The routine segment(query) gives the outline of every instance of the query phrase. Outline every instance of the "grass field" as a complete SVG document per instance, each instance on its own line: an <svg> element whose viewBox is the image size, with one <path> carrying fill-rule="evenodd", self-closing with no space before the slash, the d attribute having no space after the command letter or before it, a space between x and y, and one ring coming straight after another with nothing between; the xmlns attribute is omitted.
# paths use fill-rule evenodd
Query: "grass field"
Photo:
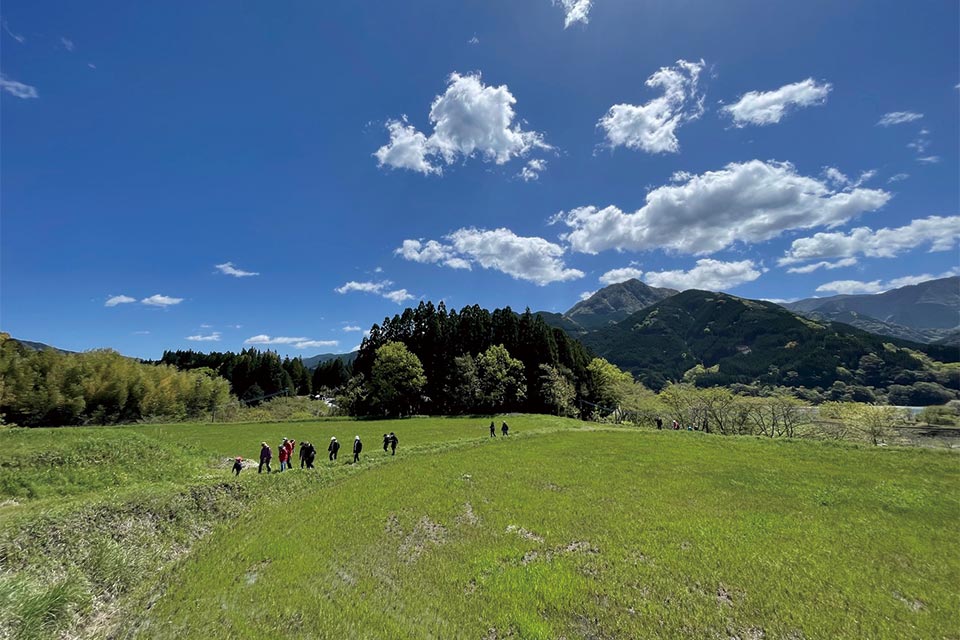
<svg viewBox="0 0 960 640"><path fill-rule="evenodd" d="M66 430L0 431L0 491L9 504L0 509L0 631L14 637L43 637L244 638L264 635L311 638L956 638L960 627L960 561L953 542L960 525L960 460L951 452L711 436L699 433L601 428L545 416L508 417L514 436L489 440L489 418L233 425L175 425ZM316 442L321 450L317 470L260 476L248 470L234 481L224 463L232 455L254 456L264 438L275 446L282 435ZM379 436L393 430L401 437L397 458L383 455ZM338 464L326 462L325 444L334 433L344 444ZM349 444L357 433L366 441L362 464L350 465ZM141 470L104 442L152 459ZM58 473L61 460L69 461L70 474Z"/></svg>

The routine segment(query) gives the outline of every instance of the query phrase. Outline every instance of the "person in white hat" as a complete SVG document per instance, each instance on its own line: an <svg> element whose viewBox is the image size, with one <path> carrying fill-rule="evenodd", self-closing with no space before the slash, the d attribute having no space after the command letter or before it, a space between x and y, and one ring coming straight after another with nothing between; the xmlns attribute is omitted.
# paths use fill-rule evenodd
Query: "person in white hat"
<svg viewBox="0 0 960 640"><path fill-rule="evenodd" d="M336 461L338 452L340 445L336 438L337 437L331 437L331 441L328 447L330 461Z"/></svg>
<svg viewBox="0 0 960 640"><path fill-rule="evenodd" d="M359 462L359 457L362 450L362 442L359 435L357 435L354 442L353 446L354 462Z"/></svg>

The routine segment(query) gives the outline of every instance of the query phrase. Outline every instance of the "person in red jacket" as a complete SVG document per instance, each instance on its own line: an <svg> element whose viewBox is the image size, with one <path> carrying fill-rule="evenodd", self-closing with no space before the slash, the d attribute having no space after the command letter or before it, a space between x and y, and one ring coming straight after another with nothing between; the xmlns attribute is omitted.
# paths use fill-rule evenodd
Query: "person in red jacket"
<svg viewBox="0 0 960 640"><path fill-rule="evenodd" d="M290 439L287 444L288 448L288 461L287 468L292 470L293 466L296 440Z"/></svg>
<svg viewBox="0 0 960 640"><path fill-rule="evenodd" d="M288 442L285 438L279 447L279 451L280 471L284 471L289 465L289 453Z"/></svg>

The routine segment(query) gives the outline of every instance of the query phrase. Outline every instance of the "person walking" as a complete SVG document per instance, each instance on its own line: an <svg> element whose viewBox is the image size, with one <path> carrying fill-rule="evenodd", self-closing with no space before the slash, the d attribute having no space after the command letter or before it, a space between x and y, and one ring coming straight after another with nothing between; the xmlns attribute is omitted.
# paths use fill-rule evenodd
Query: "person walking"
<svg viewBox="0 0 960 640"><path fill-rule="evenodd" d="M306 467L306 460L308 452L310 447L310 442L302 441L300 445L299 455L300 463L300 468L302 469Z"/></svg>
<svg viewBox="0 0 960 640"><path fill-rule="evenodd" d="M233 467L233 472L235 476L239 476L242 469L242 457L238 456L235 460Z"/></svg>
<svg viewBox="0 0 960 640"><path fill-rule="evenodd" d="M335 437L331 437L331 441L328 447L329 456L329 460L333 461L337 460L337 457L340 446L340 444Z"/></svg>
<svg viewBox="0 0 960 640"><path fill-rule="evenodd" d="M357 435L353 445L354 463L359 462L360 454L362 450L362 442L359 435Z"/></svg>
<svg viewBox="0 0 960 640"><path fill-rule="evenodd" d="M391 431L389 435L391 450L392 450L391 455L395 455L396 450L398 445L398 439L396 435Z"/></svg>
<svg viewBox="0 0 960 640"><path fill-rule="evenodd" d="M383 449L386 454L386 451L387 453L391 440L387 433L383 434Z"/></svg>
<svg viewBox="0 0 960 640"><path fill-rule="evenodd" d="M501 432L504 437L507 437L508 435L509 428L506 422L504 421L501 428Z"/></svg>
<svg viewBox="0 0 960 640"><path fill-rule="evenodd" d="M663 422L662 418L658 416L655 420L657 430L662 430L663 426Z"/></svg>
<svg viewBox="0 0 960 640"><path fill-rule="evenodd" d="M316 455L316 450L315 446L311 443L307 443L307 451L305 460L307 469L313 469Z"/></svg>
<svg viewBox="0 0 960 640"><path fill-rule="evenodd" d="M287 439L284 439L279 448L280 473L289 467L289 452L288 443Z"/></svg>
<svg viewBox="0 0 960 640"><path fill-rule="evenodd" d="M490 436L491 438L495 438L495 425L494 421L491 421L489 428Z"/></svg>
<svg viewBox="0 0 960 640"><path fill-rule="evenodd" d="M266 442L261 443L260 461L258 471L261 474L265 465L269 474L271 471L270 463L272 458L272 450Z"/></svg>

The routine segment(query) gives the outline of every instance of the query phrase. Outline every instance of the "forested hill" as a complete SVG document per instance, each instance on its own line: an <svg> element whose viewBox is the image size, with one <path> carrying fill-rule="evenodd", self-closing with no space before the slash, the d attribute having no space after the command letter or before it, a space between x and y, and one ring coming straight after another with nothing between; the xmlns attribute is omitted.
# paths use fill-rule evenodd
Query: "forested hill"
<svg viewBox="0 0 960 640"><path fill-rule="evenodd" d="M829 387L837 381L877 388L926 382L958 389L956 367L950 372L930 361L957 362L958 354L955 348L911 343L874 335L840 323L819 323L796 315L773 303L748 300L721 293L687 290L634 314L617 324L580 336L581 340L598 355L631 372L650 387L658 389L671 380L681 380L686 372L700 364L707 369L695 378L700 386L755 382L796 387Z"/></svg>
<svg viewBox="0 0 960 640"><path fill-rule="evenodd" d="M588 330L598 329L620 321L639 311L678 293L674 289L652 287L636 279L632 279L610 285L599 290L588 298L576 304L563 315Z"/></svg>
<svg viewBox="0 0 960 640"><path fill-rule="evenodd" d="M947 336L960 327L960 276L932 280L891 290L880 294L846 295L807 299L785 304L788 309L815 319L844 322L871 332L925 342L935 342Z"/></svg>

